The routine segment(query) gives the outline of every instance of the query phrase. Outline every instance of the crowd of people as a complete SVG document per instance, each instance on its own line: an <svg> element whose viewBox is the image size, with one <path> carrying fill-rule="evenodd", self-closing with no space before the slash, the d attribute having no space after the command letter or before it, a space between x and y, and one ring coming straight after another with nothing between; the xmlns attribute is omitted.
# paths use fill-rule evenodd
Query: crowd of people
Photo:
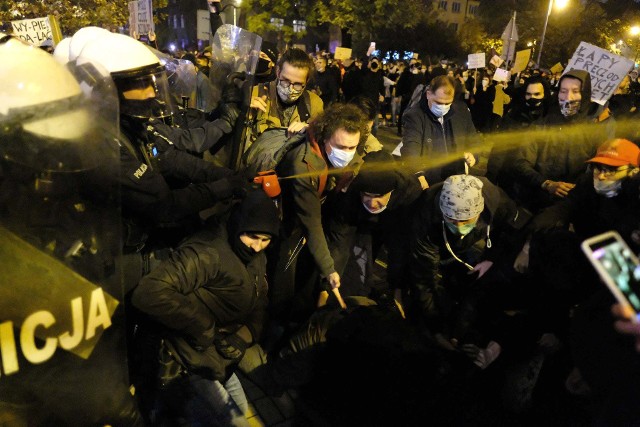
<svg viewBox="0 0 640 427"><path fill-rule="evenodd" d="M613 425L639 424L640 329L609 292L580 250L581 241L609 230L617 231L636 254L640 251L640 139L636 125L640 86L634 69L605 106L591 102L591 78L584 70L567 70L562 76L530 68L506 81L494 81L492 69L470 70L449 64L425 65L417 59L387 62L373 55L361 60L333 60L330 54L262 44L252 82L237 74L216 80L221 65L206 52L184 55L178 65L193 64L193 88L179 93L173 60L130 37L89 26L78 31L52 55L0 34L4 108L0 109L0 224L94 283L115 285L123 272L128 370L125 382L136 387L134 399L125 388L87 392L86 408L59 415L61 422L122 425L247 425L248 402L236 373L241 372L271 395L310 385L320 413L333 414L345 425L418 425L425 417L435 424L494 424L529 416L529 422L552 422L576 415L568 407L589 408L579 421ZM42 387L48 376L35 363L27 381L11 383L12 396L1 398L19 404L70 399L53 385ZM395 127L403 142L393 153L376 138L377 126ZM105 373L90 377L98 390L111 379ZM219 1L210 3L213 29L219 22ZM240 167L228 161L240 143ZM61 357L60 365L75 368L79 362Z"/></svg>

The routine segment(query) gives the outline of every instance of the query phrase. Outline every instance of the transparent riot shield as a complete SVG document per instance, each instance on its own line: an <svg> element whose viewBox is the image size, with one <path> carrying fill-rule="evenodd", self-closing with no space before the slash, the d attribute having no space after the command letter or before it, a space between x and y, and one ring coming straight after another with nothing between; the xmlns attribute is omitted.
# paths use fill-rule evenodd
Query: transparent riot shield
<svg viewBox="0 0 640 427"><path fill-rule="evenodd" d="M39 49L0 46L0 60L3 64L0 96L4 101L0 113L0 276L0 419L3 425L54 425L67 426L102 425L137 425L140 419L130 390L127 368L121 257L120 197L116 183L119 155L117 140L117 99L112 84L94 75L99 84L89 85L91 71L74 68L83 78L79 82L69 70Z"/></svg>
<svg viewBox="0 0 640 427"><path fill-rule="evenodd" d="M251 88L254 80L255 70L259 57L262 38L255 34L233 25L225 24L218 28L211 41L212 53L212 63L209 76L216 96L221 97L226 85L233 84L239 87L242 92L242 102L240 115L236 127L234 138L216 156L218 160L232 168L237 169L243 151L242 142L238 132L242 131L251 100Z"/></svg>
<svg viewBox="0 0 640 427"><path fill-rule="evenodd" d="M174 58L151 47L147 46L158 58L161 64L166 70L169 83L169 90L176 105L186 108L191 106L190 100L195 101L196 88L197 84L197 72L194 65L190 61L181 59Z"/></svg>

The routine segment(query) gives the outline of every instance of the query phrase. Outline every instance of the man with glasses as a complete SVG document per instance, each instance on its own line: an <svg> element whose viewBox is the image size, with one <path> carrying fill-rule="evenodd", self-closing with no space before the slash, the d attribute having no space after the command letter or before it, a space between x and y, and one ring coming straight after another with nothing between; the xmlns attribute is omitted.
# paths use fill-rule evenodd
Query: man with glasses
<svg viewBox="0 0 640 427"><path fill-rule="evenodd" d="M287 127L289 135L304 132L308 125L309 121L323 111L323 103L320 97L306 89L310 76L315 67L313 62L305 52L296 48L291 48L284 53L278 62L276 69L276 80L269 83L253 87L251 104L252 112L255 116L255 120L251 120L253 128L252 132L254 139L268 128Z"/></svg>

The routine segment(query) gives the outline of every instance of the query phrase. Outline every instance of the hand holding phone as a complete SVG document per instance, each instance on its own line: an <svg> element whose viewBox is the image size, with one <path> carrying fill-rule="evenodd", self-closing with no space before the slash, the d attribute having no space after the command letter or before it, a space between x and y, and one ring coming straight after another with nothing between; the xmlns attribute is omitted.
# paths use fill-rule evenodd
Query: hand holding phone
<svg viewBox="0 0 640 427"><path fill-rule="evenodd" d="M598 272L601 278L616 298L624 312L628 314L631 321L635 323L640 323L640 262L617 232L611 231L585 240L581 246L583 251Z"/></svg>

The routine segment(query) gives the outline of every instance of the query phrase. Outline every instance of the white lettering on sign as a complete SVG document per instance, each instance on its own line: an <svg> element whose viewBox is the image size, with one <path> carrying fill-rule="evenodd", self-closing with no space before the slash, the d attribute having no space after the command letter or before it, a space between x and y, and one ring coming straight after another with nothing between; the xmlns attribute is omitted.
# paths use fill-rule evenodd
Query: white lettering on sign
<svg viewBox="0 0 640 427"><path fill-rule="evenodd" d="M71 300L70 305L72 323L70 330L57 336L47 336L41 344L41 340L36 341L36 330L41 329L47 330L57 322L52 313L46 310L41 310L31 314L24 321L20 327L19 336L20 349L25 359L32 364L41 364L51 359L54 355L58 346L65 350L71 350L78 346L83 340L89 340L96 336L97 328L108 329L112 323L104 293L101 287L91 292L88 309L85 314L82 297ZM14 331L14 323L10 321L0 323L0 357L2 372L5 376L13 374L19 371L18 354L18 348Z"/></svg>

